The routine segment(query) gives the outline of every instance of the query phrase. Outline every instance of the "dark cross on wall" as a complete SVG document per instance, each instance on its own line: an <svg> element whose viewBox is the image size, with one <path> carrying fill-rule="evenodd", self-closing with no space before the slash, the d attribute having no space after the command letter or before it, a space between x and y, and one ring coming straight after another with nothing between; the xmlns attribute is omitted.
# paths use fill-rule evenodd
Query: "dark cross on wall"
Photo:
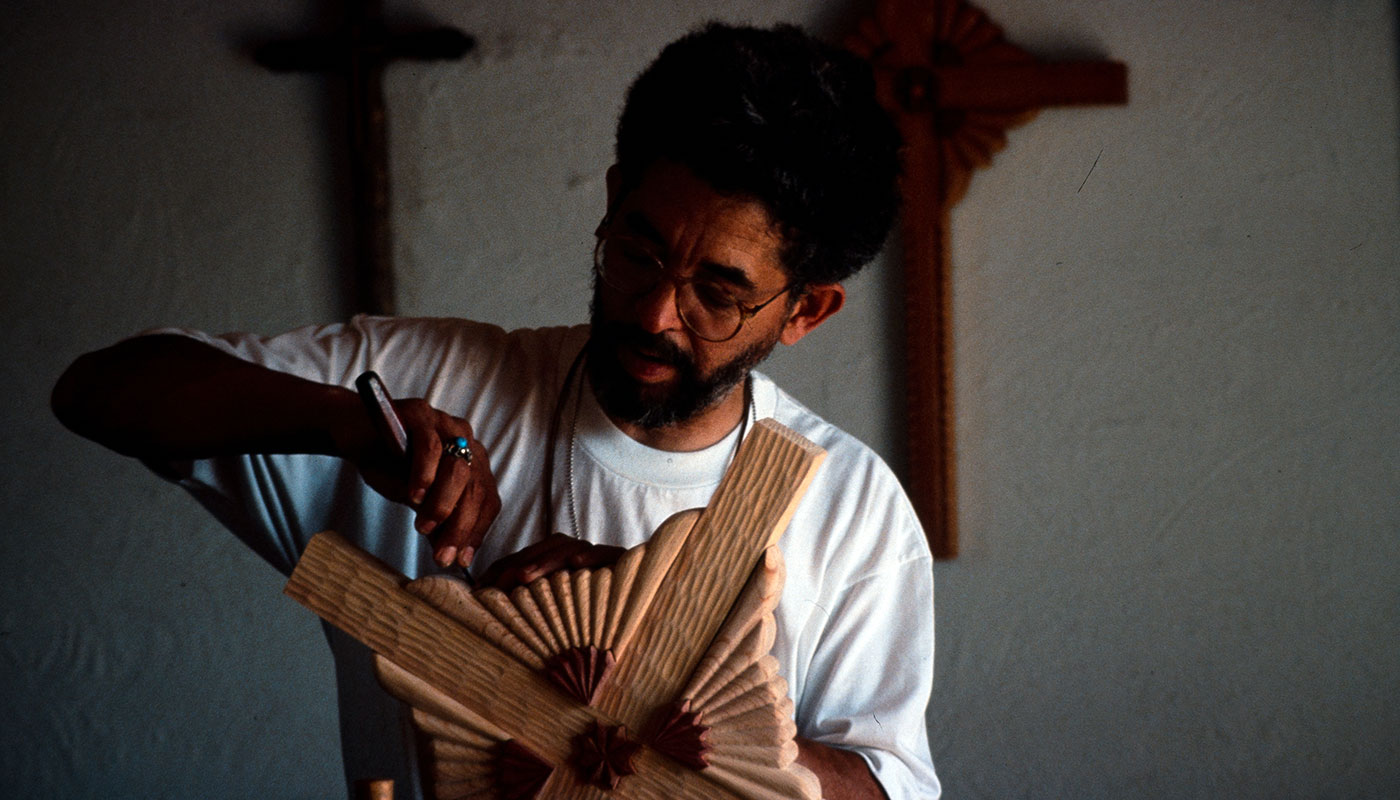
<svg viewBox="0 0 1400 800"><path fill-rule="evenodd" d="M1005 131L1029 121L1041 108L1060 105L1123 104L1127 99L1126 66L1117 62L1042 63L1004 39L1002 31L981 11L960 0L879 0L874 15L863 20L846 45L873 64L882 103L894 114L906 144L902 233L905 292L905 368L908 453L905 486L928 534L934 557L951 559L958 551L954 481L955 448L951 402L950 246L950 211L963 197L974 170L990 165L992 155L1006 145Z"/></svg>
<svg viewBox="0 0 1400 800"><path fill-rule="evenodd" d="M323 71L343 75L348 83L348 117L354 248L354 293L356 310L376 314L392 314L396 311L389 204L389 174L386 115L382 84L384 70L392 60L458 60L475 46L473 37L450 27L427 27L391 33L383 21L381 0L347 0L345 21L334 34L273 41L256 47L254 56L259 63L277 72Z"/></svg>

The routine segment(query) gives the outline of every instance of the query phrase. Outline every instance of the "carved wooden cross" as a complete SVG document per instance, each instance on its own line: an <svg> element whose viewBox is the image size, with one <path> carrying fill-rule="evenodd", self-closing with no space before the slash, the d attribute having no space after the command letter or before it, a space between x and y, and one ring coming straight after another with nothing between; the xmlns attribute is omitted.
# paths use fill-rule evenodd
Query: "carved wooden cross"
<svg viewBox="0 0 1400 800"><path fill-rule="evenodd" d="M1001 29L982 12L961 0L879 0L873 16L862 21L847 46L873 63L882 102L895 117L906 143L902 240L904 254L906 414L908 451L905 485L928 534L935 558L953 558L958 548L953 482L955 454L951 400L951 340L949 282L949 221L951 210L963 197L974 170L989 165L993 154L1005 146L1005 130L1029 121L1042 107L1072 104L1120 104L1126 102L1126 66L1116 62L1042 63L1004 40Z"/></svg>
<svg viewBox="0 0 1400 800"><path fill-rule="evenodd" d="M797 765L792 703L769 650L776 635L772 612L781 592L784 571L776 543L826 453L770 419L755 425L706 509L675 514L648 540L607 568L556 572L508 594L492 588L471 592L459 581L439 576L410 581L331 533L316 535L287 583L286 593L375 650L380 679L396 695L413 705L415 722L431 741L435 797L743 799L819 798L816 776Z"/></svg>
<svg viewBox="0 0 1400 800"><path fill-rule="evenodd" d="M353 214L355 303L357 310L378 314L394 314L395 299L389 207L389 177L385 106L382 87L383 71L390 61L398 59L431 60L457 60L474 47L474 39L458 30L444 27L391 33L385 27L381 14L381 0L347 0L347 17L344 26L334 35L275 41L256 48L254 55L258 62L276 71L334 71L348 79L351 189Z"/></svg>

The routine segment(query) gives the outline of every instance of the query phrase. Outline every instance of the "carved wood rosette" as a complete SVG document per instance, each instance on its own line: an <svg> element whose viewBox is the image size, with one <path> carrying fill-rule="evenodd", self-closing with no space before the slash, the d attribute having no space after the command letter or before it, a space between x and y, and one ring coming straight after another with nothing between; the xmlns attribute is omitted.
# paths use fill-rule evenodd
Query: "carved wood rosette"
<svg viewBox="0 0 1400 800"><path fill-rule="evenodd" d="M817 778L797 764L793 706L770 650L777 630L773 616L785 576L777 541L824 453L771 420L764 420L745 444L708 508L678 513L663 524L649 541L628 551L610 568L556 572L508 593L489 588L473 592L456 579L438 576L409 581L329 532L315 537L288 584L286 592L376 650L376 669L387 690L412 706L413 719L431 748L430 794L437 798L820 798Z"/></svg>

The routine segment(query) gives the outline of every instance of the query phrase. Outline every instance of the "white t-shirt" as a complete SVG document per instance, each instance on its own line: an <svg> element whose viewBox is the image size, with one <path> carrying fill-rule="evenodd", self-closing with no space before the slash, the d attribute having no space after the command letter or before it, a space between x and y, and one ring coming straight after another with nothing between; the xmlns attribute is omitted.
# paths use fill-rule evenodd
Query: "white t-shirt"
<svg viewBox="0 0 1400 800"><path fill-rule="evenodd" d="M375 369L396 398L423 397L435 407L468 420L490 456L503 507L473 563L474 572L548 534L545 491L553 498L554 528L592 541L629 547L644 541L672 512L706 505L737 448L739 429L708 449L685 454L654 450L626 436L598 409L581 371L565 386L567 376L588 335L586 326L512 331L457 319L396 319L359 316L347 324L304 328L271 338L176 331L273 369L348 388L362 371ZM773 417L829 452L780 541L787 569L773 650L790 689L799 735L861 753L892 800L939 796L927 739L925 713L931 688L933 656L932 560L921 528L895 476L870 449L801 406L760 373L752 374L750 420ZM411 510L386 500L365 485L351 465L331 456L255 455L173 465L184 486L246 543L283 573L290 573L311 535L334 528L410 578L437 572L426 539L413 530ZM336 666L347 779L391 777L416 792L419 785L406 713L378 687L367 648L327 624ZM547 487L546 448L554 448L553 484Z"/></svg>

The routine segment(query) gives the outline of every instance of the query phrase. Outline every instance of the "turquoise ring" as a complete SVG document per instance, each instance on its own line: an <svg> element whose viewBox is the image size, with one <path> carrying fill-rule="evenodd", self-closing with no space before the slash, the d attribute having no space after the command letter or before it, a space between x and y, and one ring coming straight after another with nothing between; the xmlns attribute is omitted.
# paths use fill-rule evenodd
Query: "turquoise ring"
<svg viewBox="0 0 1400 800"><path fill-rule="evenodd" d="M469 466L472 462L473 456L468 439L464 437L458 437L444 444L444 454L461 459Z"/></svg>

